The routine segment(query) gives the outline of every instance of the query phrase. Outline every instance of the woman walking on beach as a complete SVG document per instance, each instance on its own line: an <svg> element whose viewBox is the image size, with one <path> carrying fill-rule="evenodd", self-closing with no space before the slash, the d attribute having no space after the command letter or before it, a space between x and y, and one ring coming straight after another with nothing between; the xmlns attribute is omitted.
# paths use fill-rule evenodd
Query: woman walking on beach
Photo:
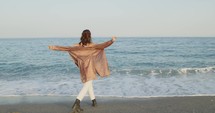
<svg viewBox="0 0 215 113"><path fill-rule="evenodd" d="M93 80L97 79L96 74L100 75L102 77L108 76L110 73L108 66L108 64L105 53L104 49L112 44L116 39L116 37L112 37L112 39L111 40L100 44L96 44L92 43L91 38L91 32L87 29L82 32L82 35L79 43L72 46L64 47L66 46L49 46L49 49L54 50L63 51L67 51L70 55L72 58L74 62L80 70L80 74L82 83L84 84L83 87L79 93L72 108L72 113L79 113L84 110L80 107L80 103L84 97L87 92L88 92L90 97L92 101L92 105L93 107L97 106L97 105L93 89Z"/></svg>

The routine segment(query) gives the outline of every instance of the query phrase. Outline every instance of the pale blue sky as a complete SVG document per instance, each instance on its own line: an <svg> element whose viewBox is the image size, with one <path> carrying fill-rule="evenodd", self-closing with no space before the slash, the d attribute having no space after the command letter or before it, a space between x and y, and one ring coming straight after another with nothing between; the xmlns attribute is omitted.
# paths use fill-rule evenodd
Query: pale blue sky
<svg viewBox="0 0 215 113"><path fill-rule="evenodd" d="M215 36L215 0L0 0L0 37L6 38L7 37L80 37L81 33L84 29L90 29L94 37L106 37L114 35L121 37L130 37L134 36L147 37L184 36L189 36L208 37Z"/></svg>

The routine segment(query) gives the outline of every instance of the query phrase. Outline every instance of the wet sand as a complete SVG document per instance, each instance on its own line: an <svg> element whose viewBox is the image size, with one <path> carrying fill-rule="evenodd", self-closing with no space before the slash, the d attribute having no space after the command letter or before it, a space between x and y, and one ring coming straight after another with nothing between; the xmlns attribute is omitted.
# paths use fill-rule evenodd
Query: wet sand
<svg viewBox="0 0 215 113"><path fill-rule="evenodd" d="M91 102L87 96L81 103L81 107L84 109L84 113L215 113L215 96L188 96L186 97L162 97L140 98L135 98L113 97L97 97L97 101L98 105L97 107L91 107ZM0 97L0 113L70 113L72 104L75 100L75 97L65 96L10 96L12 97L6 96L8 97Z"/></svg>

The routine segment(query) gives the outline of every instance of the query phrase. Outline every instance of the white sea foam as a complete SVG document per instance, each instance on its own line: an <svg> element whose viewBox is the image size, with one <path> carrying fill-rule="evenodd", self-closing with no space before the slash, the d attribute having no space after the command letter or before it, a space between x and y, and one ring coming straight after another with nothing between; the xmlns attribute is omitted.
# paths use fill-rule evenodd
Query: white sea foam
<svg viewBox="0 0 215 113"><path fill-rule="evenodd" d="M215 72L215 67L207 67L203 68L183 68L178 70L179 73L184 74L188 74L190 72L194 71L196 73L202 73Z"/></svg>
<svg viewBox="0 0 215 113"><path fill-rule="evenodd" d="M148 77L133 75L111 75L110 77L97 80L94 81L94 90L96 95L110 96L129 97L155 97L172 96L207 95L211 95L215 94L214 83L215 85L215 76L211 75L203 74L205 75L183 76L172 76L163 78L154 76L146 76ZM38 96L36 95L59 96L64 96L77 95L82 88L82 84L79 79L73 79L68 77L67 79L63 79L56 81L49 81L49 79L43 78L45 79L29 80L5 81L1 81L0 86L0 96L17 95Z"/></svg>

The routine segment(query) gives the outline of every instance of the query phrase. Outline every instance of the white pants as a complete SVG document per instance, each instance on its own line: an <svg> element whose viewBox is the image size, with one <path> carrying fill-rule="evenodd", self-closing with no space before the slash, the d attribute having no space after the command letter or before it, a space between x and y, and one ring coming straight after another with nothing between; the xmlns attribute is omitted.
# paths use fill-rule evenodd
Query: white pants
<svg viewBox="0 0 215 113"><path fill-rule="evenodd" d="M95 95L94 94L92 80L91 80L89 81L85 83L84 83L83 87L80 92L78 96L77 95L77 100L78 98L81 102L82 101L88 90L89 95L91 99L91 100L95 99Z"/></svg>

